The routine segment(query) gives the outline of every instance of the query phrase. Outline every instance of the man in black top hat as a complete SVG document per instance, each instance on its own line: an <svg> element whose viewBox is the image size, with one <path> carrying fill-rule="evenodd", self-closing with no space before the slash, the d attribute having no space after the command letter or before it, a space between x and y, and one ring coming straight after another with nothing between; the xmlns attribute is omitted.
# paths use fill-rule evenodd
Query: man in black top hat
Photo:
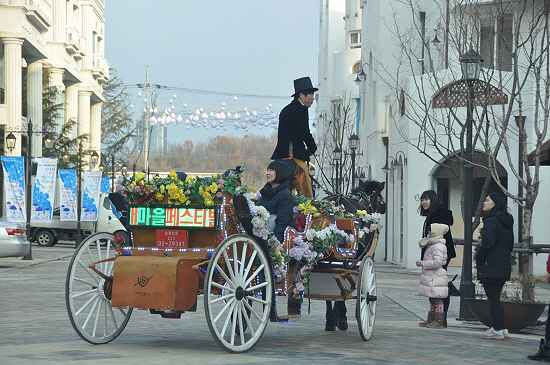
<svg viewBox="0 0 550 365"><path fill-rule="evenodd" d="M319 88L314 88L309 77L305 77L294 80L294 85L295 93L291 96L295 99L281 111L279 117L278 142L271 159L282 159L291 157L297 162L296 179L293 184L299 194L313 199L311 179L310 180L307 163L310 159L310 156L318 149L309 129L309 122L308 109L312 104L314 100L314 93Z"/></svg>

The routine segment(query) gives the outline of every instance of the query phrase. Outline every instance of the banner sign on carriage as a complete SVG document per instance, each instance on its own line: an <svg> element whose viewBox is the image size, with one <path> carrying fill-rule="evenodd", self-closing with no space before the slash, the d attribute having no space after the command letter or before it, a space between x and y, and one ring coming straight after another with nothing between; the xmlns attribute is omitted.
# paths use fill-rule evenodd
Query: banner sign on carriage
<svg viewBox="0 0 550 365"><path fill-rule="evenodd" d="M102 172L100 171L85 171L83 184L82 191L82 203L80 219L82 221L97 221L98 217L98 207L100 195Z"/></svg>
<svg viewBox="0 0 550 365"><path fill-rule="evenodd" d="M60 221L77 221L77 197L76 178L77 180L76 170L59 169L58 173L60 182L59 185L60 207Z"/></svg>
<svg viewBox="0 0 550 365"><path fill-rule="evenodd" d="M202 206L170 207L172 206L130 206L128 216L128 222L130 227L149 228L166 228L205 229L216 229L217 225L217 207L212 207L206 208Z"/></svg>
<svg viewBox="0 0 550 365"><path fill-rule="evenodd" d="M25 188L24 157L20 156L2 156L2 164L4 175L4 184L6 187L6 204L7 220L13 222L26 222Z"/></svg>
<svg viewBox="0 0 550 365"><path fill-rule="evenodd" d="M109 194L110 192L110 178L108 177L102 177L101 182L101 193Z"/></svg>
<svg viewBox="0 0 550 365"><path fill-rule="evenodd" d="M31 213L31 222L51 222L52 218L55 190L57 163L57 158L38 158L37 170L33 185Z"/></svg>

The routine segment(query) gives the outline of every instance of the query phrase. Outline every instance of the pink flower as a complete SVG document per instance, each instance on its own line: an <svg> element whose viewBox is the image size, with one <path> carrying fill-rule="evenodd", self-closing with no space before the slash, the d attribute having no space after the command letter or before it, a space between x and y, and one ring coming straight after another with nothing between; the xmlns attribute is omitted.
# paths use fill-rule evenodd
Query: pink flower
<svg viewBox="0 0 550 365"><path fill-rule="evenodd" d="M226 182L225 181L224 179L220 179L219 182L220 185L222 185Z"/></svg>
<svg viewBox="0 0 550 365"><path fill-rule="evenodd" d="M217 192L216 195L216 197L221 198L223 196L222 192Z"/></svg>
<svg viewBox="0 0 550 365"><path fill-rule="evenodd" d="M192 193L191 192L190 190L186 190L184 194L188 196Z"/></svg>

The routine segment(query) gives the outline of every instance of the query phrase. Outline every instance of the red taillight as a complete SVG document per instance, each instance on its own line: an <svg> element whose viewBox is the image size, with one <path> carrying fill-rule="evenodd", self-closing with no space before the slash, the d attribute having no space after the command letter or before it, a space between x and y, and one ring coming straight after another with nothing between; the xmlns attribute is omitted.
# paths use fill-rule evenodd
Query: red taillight
<svg viewBox="0 0 550 365"><path fill-rule="evenodd" d="M125 240L125 238L123 234L119 233L117 233L114 238L114 242L118 245L120 245L124 244Z"/></svg>
<svg viewBox="0 0 550 365"><path fill-rule="evenodd" d="M8 235L26 235L26 231L21 229L18 229L6 228L6 231Z"/></svg>

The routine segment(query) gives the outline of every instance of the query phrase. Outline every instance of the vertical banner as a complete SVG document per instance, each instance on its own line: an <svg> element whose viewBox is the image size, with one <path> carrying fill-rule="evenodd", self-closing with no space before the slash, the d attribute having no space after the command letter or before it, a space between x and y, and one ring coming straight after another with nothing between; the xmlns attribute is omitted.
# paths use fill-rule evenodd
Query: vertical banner
<svg viewBox="0 0 550 365"><path fill-rule="evenodd" d="M82 203L80 221L97 221L98 215L98 207L100 194L102 171L85 171L84 176L84 180L82 190Z"/></svg>
<svg viewBox="0 0 550 365"><path fill-rule="evenodd" d="M77 221L77 197L76 178L77 180L76 170L60 169L58 172L60 182L59 184L60 210L60 221Z"/></svg>
<svg viewBox="0 0 550 365"><path fill-rule="evenodd" d="M101 182L101 193L109 194L110 192L110 178L108 177L102 177Z"/></svg>
<svg viewBox="0 0 550 365"><path fill-rule="evenodd" d="M36 176L34 180L32 195L31 222L51 222L52 218L55 190L57 163L57 158L39 158L38 161Z"/></svg>
<svg viewBox="0 0 550 365"><path fill-rule="evenodd" d="M17 222L26 222L25 189L24 157L20 156L2 156L2 163L4 175L4 184L6 187L6 213L8 221Z"/></svg>

